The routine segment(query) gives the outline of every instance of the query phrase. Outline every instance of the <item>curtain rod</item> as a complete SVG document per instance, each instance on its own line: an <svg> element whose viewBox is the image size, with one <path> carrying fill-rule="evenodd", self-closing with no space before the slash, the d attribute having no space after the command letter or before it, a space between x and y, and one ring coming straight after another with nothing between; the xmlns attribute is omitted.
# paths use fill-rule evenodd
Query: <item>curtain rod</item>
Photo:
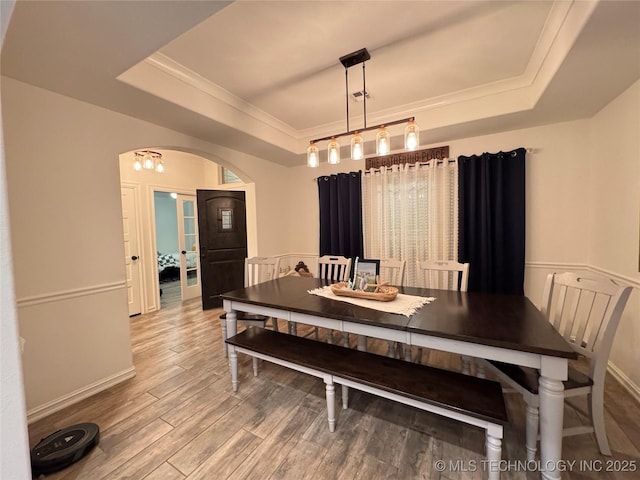
<svg viewBox="0 0 640 480"><path fill-rule="evenodd" d="M382 168L387 170L392 169L392 166L386 166L388 167L383 167L372 169L364 170L363 173L364 174L375 172L380 172ZM429 164L429 162L417 162L412 164L408 164L408 168L414 167L418 165L424 166ZM526 147L525 149L527 153L533 153L535 152L534 148ZM452 159L450 158L446 160L448 163L453 163L457 162L457 159ZM442 159L436 159L436 163L443 163L445 160ZM312 178L312 182L316 182L319 177ZM329 176L329 175L324 175L320 177Z"/></svg>

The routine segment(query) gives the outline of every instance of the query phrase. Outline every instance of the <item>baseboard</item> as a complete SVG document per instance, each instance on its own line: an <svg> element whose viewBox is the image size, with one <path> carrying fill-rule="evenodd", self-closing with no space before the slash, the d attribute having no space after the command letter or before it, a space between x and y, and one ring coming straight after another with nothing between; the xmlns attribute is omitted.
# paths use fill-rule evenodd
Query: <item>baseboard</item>
<svg viewBox="0 0 640 480"><path fill-rule="evenodd" d="M135 376L135 367L132 367L123 371L82 388L64 396L27 411L27 423L30 424L89 397L127 380Z"/></svg>
<svg viewBox="0 0 640 480"><path fill-rule="evenodd" d="M640 405L640 387L636 384L622 371L614 364L612 362L608 362L607 370L632 396Z"/></svg>

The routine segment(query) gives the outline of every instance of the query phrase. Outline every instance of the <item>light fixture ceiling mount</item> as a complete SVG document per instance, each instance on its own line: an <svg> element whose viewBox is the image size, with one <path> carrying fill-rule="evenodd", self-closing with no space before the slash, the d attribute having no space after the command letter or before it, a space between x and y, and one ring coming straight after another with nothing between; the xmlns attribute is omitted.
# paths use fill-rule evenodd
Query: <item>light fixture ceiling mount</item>
<svg viewBox="0 0 640 480"><path fill-rule="evenodd" d="M319 167L319 150L315 143L323 141L330 140L327 150L328 163L335 164L340 163L340 146L337 139L343 136L351 135L351 158L355 160L364 159L364 141L360 133L377 129L376 142L376 155L386 155L390 153L390 135L385 127L406 123L404 144L406 150L416 150L419 145L419 129L413 116L373 126L367 126L367 113L366 106L369 95L366 86L365 62L371 58L370 54L366 47L338 58L345 69L346 113L346 123L347 131L312 140L307 150L307 166L312 167ZM362 128L354 130L350 130L349 119L349 112L348 71L351 66L362 64L362 72L363 86L360 92L363 105L363 114L364 124Z"/></svg>

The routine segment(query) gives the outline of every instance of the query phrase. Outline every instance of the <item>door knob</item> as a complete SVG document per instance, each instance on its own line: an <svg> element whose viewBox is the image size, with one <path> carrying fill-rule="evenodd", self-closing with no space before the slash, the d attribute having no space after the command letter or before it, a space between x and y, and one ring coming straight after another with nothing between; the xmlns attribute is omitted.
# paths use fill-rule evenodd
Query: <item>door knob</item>
<svg viewBox="0 0 640 480"><path fill-rule="evenodd" d="M134 260L138 260L139 257L134 255L134 256L131 257L131 260L136 261Z"/></svg>
<svg viewBox="0 0 640 480"><path fill-rule="evenodd" d="M187 252L184 250L181 251L182 254L186 254Z"/></svg>

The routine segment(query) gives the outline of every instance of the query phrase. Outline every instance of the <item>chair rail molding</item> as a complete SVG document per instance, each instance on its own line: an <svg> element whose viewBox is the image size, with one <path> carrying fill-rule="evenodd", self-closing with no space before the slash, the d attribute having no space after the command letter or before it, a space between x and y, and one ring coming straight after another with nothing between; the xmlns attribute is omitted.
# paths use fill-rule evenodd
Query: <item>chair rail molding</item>
<svg viewBox="0 0 640 480"><path fill-rule="evenodd" d="M68 290L48 293L26 297L16 299L16 304L18 308L61 301L74 298L99 294L122 289L126 289L126 281L113 282Z"/></svg>

